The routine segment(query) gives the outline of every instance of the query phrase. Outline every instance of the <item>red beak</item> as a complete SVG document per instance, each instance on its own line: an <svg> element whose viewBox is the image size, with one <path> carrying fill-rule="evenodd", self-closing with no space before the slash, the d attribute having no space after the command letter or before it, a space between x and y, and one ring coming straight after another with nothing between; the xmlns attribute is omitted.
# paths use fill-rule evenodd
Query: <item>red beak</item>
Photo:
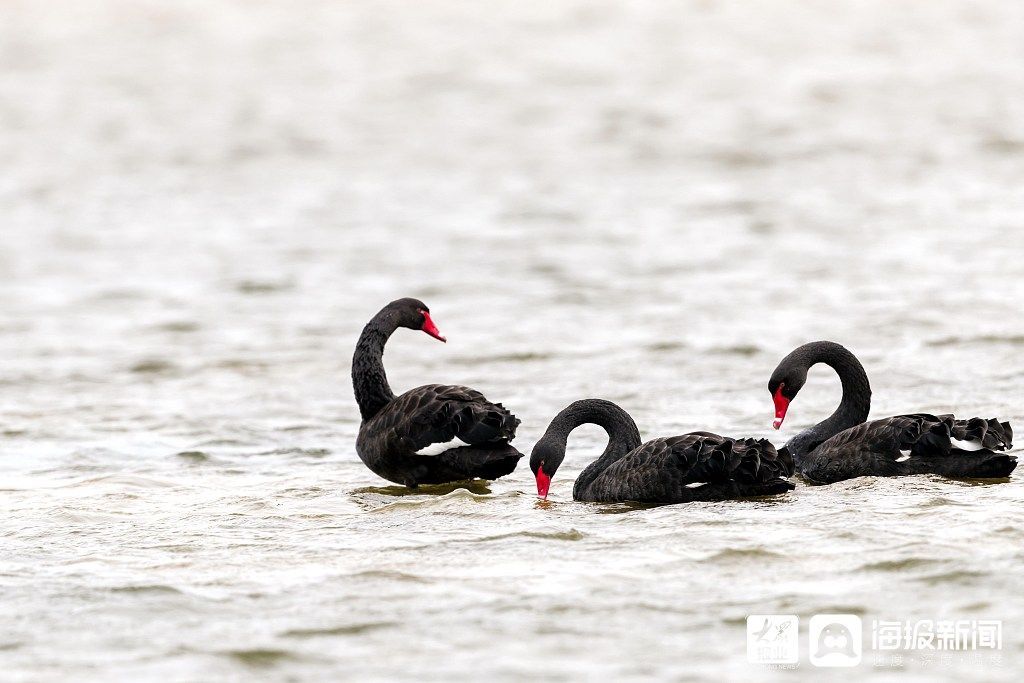
<svg viewBox="0 0 1024 683"><path fill-rule="evenodd" d="M551 480L549 476L544 473L542 467L538 467L538 470L536 474L536 480L538 496L545 499L547 498Z"/></svg>
<svg viewBox="0 0 1024 683"><path fill-rule="evenodd" d="M440 332L432 320L429 313L426 311L422 311L424 321L421 329L430 336L443 342L446 342L446 338L440 334Z"/></svg>
<svg viewBox="0 0 1024 683"><path fill-rule="evenodd" d="M780 384L773 397L775 408L775 419L772 426L777 430L780 428L786 416L790 403L790 399L782 395L782 391L785 384Z"/></svg>

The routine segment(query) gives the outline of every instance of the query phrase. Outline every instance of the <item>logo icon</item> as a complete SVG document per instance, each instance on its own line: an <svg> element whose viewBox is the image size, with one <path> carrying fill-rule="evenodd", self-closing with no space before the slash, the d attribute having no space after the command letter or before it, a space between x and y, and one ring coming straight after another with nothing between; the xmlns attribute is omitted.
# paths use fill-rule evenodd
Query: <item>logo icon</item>
<svg viewBox="0 0 1024 683"><path fill-rule="evenodd" d="M747 619L747 656L748 662L762 664L797 664L799 657L799 644L798 617L794 615L749 615Z"/></svg>
<svg viewBox="0 0 1024 683"><path fill-rule="evenodd" d="M810 662L816 667L852 667L858 665L862 658L862 622L858 616L846 614L819 614L811 617L809 627L809 644Z"/></svg>

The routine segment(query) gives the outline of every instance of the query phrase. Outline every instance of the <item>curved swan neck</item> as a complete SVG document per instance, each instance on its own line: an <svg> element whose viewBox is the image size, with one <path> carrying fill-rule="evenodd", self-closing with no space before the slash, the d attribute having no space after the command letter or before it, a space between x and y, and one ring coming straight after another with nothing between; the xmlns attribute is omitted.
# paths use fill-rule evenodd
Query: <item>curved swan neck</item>
<svg viewBox="0 0 1024 683"><path fill-rule="evenodd" d="M363 329L356 346L352 364L352 379L356 400L360 409L361 416L364 421L370 419L395 397L388 383L383 364L383 354L386 343L398 326L398 316L385 307L370 320Z"/></svg>
<svg viewBox="0 0 1024 683"><path fill-rule="evenodd" d="M863 366L853 353L841 345L833 342L822 341L805 345L793 352L794 361L799 363L806 370L818 363L823 363L833 368L840 378L843 393L841 402L833 414L807 431L813 433L815 442L820 443L843 431L866 421L870 410L871 389L868 378Z"/></svg>
<svg viewBox="0 0 1024 683"><path fill-rule="evenodd" d="M546 442L556 444L563 458L569 434L577 427L584 424L596 424L605 430L609 438L608 444L600 457L584 469L576 480L574 490L578 491L587 486L608 466L639 446L641 442L641 436L633 419L622 409L612 402L600 399L587 399L574 402L555 417L542 438Z"/></svg>
<svg viewBox="0 0 1024 683"><path fill-rule="evenodd" d="M583 399L575 402L559 413L549 426L546 435L566 440L573 429L584 424L595 424L603 428L609 436L609 442L605 452L621 450L624 454L640 445L640 433L633 419L621 408L612 402L601 399Z"/></svg>

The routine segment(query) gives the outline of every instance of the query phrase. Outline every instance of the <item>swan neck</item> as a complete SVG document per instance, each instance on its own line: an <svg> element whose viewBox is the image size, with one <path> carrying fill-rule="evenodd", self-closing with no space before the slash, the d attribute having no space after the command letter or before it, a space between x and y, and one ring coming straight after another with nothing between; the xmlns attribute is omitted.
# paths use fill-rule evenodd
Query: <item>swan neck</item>
<svg viewBox="0 0 1024 683"><path fill-rule="evenodd" d="M807 369L818 363L823 363L834 369L840 378L842 389L842 398L840 404L830 416L807 431L811 433L816 445L843 431L866 421L870 410L871 391L869 381L864 367L852 352L840 345L832 342L819 342L808 345ZM793 454L796 460L804 455L798 445Z"/></svg>
<svg viewBox="0 0 1024 683"><path fill-rule="evenodd" d="M641 441L640 433L633 419L622 409L612 402L600 399L586 399L575 402L562 411L552 422L543 438L557 440L563 453L570 433L577 427L584 424L596 424L605 430L609 438L607 446L600 457L583 470L576 481L574 491L579 491L586 487L607 467L640 445Z"/></svg>
<svg viewBox="0 0 1024 683"><path fill-rule="evenodd" d="M383 363L383 354L386 343L397 328L397 316L386 308L380 311L363 329L357 342L352 363L352 378L354 391L363 421L370 419L395 397L389 385Z"/></svg>

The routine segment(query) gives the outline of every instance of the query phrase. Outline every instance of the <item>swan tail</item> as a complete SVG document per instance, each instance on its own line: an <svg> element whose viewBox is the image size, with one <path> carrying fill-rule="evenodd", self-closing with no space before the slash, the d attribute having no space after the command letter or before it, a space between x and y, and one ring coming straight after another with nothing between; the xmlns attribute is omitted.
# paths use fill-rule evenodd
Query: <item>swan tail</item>
<svg viewBox="0 0 1024 683"><path fill-rule="evenodd" d="M732 477L742 484L764 485L791 476L794 471L794 464L791 456L787 450L778 451L770 441L763 439L744 438L732 440L730 467Z"/></svg>
<svg viewBox="0 0 1024 683"><path fill-rule="evenodd" d="M997 453L990 450L968 451L954 448L946 455L937 455L929 458L929 471L940 475L957 478L1004 478L1009 476L1017 466L1017 457L1003 453Z"/></svg>
<svg viewBox="0 0 1024 683"><path fill-rule="evenodd" d="M792 474L792 462L787 453L783 458L768 440L747 438L734 439L703 432L695 432L682 438L691 440L698 436L698 441L679 455L687 460L687 470L684 500L717 500L774 495L788 492L796 486L786 479Z"/></svg>
<svg viewBox="0 0 1024 683"><path fill-rule="evenodd" d="M477 478L490 480L499 478L512 473L524 455L508 443L477 446L467 446L451 449L437 456L446 468L463 474L462 478L467 479Z"/></svg>
<svg viewBox="0 0 1024 683"><path fill-rule="evenodd" d="M451 419L456 426L456 435L467 444L478 445L490 444L501 441L508 441L514 438L520 420L500 404L474 403L463 407Z"/></svg>
<svg viewBox="0 0 1024 683"><path fill-rule="evenodd" d="M781 478L776 478L763 482L744 484L739 485L741 497L750 497L774 495L785 493L794 489L795 485L787 479Z"/></svg>
<svg viewBox="0 0 1024 683"><path fill-rule="evenodd" d="M952 420L951 431L950 435L952 439L970 444L976 444L985 449L996 451L1011 449L1013 433L1011 425L1007 422L1001 422L994 418L987 419L976 417L965 420L957 420L950 415L941 417Z"/></svg>
<svg viewBox="0 0 1024 683"><path fill-rule="evenodd" d="M994 419L972 418L965 420L957 420L951 415L934 416L926 415L909 416L913 421L903 433L900 446L901 455L897 462L904 463L911 473L933 473L951 477L970 478L1003 478L1009 476L1017 464L1017 457L998 452L1012 449L1012 429L1009 423Z"/></svg>

